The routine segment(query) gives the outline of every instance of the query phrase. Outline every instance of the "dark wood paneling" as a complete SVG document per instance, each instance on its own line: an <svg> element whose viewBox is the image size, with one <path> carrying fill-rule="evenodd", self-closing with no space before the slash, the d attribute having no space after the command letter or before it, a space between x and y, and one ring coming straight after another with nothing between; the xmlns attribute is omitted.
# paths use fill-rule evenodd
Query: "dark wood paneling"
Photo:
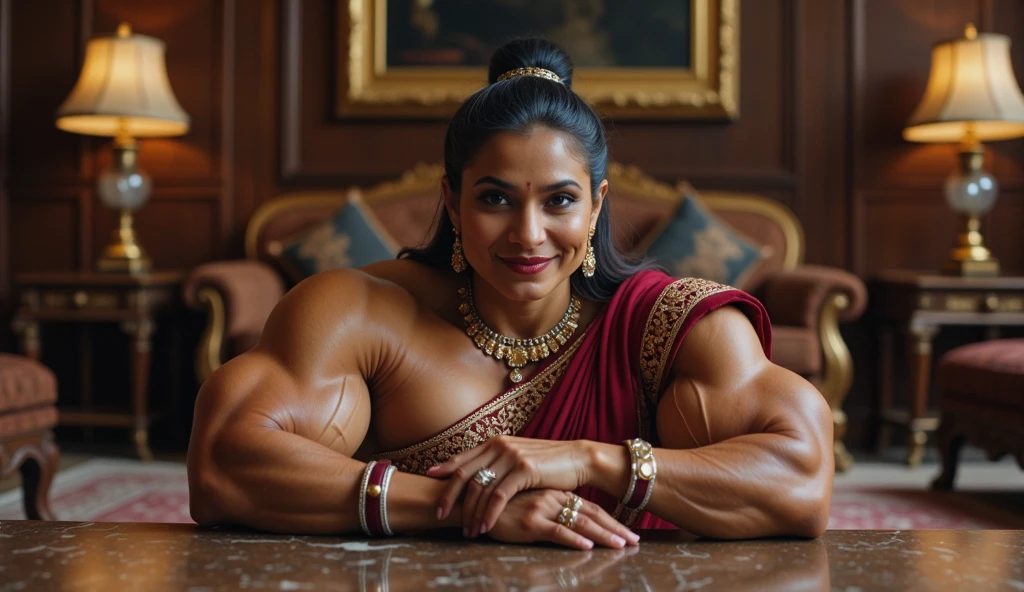
<svg viewBox="0 0 1024 592"><path fill-rule="evenodd" d="M11 263L12 273L51 269L73 269L78 265L76 248L80 239L78 200L62 199L46 200L40 199L32 201L13 201L10 205L10 219Z"/></svg>
<svg viewBox="0 0 1024 592"><path fill-rule="evenodd" d="M983 223L982 232L988 246L999 260L1003 269L1019 271L1024 270L1024 192L1012 193L1004 192L990 214Z"/></svg>
<svg viewBox="0 0 1024 592"><path fill-rule="evenodd" d="M80 176L80 151L85 141L57 129L54 124L56 110L66 97L76 81L81 61L80 52L82 5L64 0L41 0L37 2L11 2L10 32L11 56L9 88L11 100L10 145L17 148L9 153L9 183L11 187L77 183Z"/></svg>
<svg viewBox="0 0 1024 592"><path fill-rule="evenodd" d="M10 329L6 321L12 313L10 306L11 299L10 290L10 252L11 242L7 232L9 227L8 184L10 106L11 90L10 84L11 40L10 30L11 20L11 0L0 0L0 351L11 349L13 340Z"/></svg>
<svg viewBox="0 0 1024 592"><path fill-rule="evenodd" d="M870 236L866 262L869 268L875 270L898 268L921 269L938 269L946 259L959 229L958 218L940 199L935 201L916 199L904 200L897 194L885 194L877 201L868 202L866 209L865 233Z"/></svg>
<svg viewBox="0 0 1024 592"><path fill-rule="evenodd" d="M283 0L282 70L282 182L288 184L314 184L363 183L395 176L418 162L440 160L445 128L443 121L337 121L329 115L333 108L334 65L332 23L333 1L308 2L300 0Z"/></svg>

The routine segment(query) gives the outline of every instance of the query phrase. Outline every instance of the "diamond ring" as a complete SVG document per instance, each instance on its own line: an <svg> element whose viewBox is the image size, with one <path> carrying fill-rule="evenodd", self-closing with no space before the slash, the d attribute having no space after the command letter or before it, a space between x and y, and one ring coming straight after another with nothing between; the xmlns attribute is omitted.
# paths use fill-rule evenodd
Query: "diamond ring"
<svg viewBox="0 0 1024 592"><path fill-rule="evenodd" d="M481 486L486 487L496 479L496 474L491 469L484 467L477 471L473 478L473 480Z"/></svg>

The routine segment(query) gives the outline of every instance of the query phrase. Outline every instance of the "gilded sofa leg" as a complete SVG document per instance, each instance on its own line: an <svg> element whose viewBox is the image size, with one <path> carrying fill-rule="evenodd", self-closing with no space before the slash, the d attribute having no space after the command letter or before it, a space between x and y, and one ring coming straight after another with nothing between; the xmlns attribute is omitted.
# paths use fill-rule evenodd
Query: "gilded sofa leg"
<svg viewBox="0 0 1024 592"><path fill-rule="evenodd" d="M834 425L834 453L836 470L840 472L845 471L853 465L853 458L847 450L843 441L847 425L847 419L842 406L852 384L853 372L852 357L840 333L838 319L840 311L845 310L850 304L849 298L844 293L833 293L827 297L820 313L818 328L824 359L824 372L819 388L831 408Z"/></svg>
<svg viewBox="0 0 1024 592"><path fill-rule="evenodd" d="M207 323L197 351L195 367L198 380L201 385L222 363L222 353L226 324L225 304L222 295L215 289L211 287L204 287L197 292L197 300L207 306Z"/></svg>

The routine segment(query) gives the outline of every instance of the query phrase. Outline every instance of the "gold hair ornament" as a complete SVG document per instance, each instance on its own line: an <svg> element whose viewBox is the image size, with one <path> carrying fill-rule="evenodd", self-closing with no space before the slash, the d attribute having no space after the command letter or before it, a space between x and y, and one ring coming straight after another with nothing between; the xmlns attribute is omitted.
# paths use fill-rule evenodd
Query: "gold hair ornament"
<svg viewBox="0 0 1024 592"><path fill-rule="evenodd" d="M544 78L556 82L560 84L564 84L559 76L552 71L546 69L534 67L520 67L501 74L496 81L499 82L509 79L521 76L530 76Z"/></svg>

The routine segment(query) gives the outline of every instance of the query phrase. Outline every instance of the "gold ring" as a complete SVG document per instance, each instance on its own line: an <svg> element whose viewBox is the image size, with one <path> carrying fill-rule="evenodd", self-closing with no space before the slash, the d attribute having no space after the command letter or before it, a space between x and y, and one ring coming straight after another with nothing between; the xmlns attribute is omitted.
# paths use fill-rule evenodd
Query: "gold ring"
<svg viewBox="0 0 1024 592"><path fill-rule="evenodd" d="M567 507L563 507L556 520L559 523L571 529L573 528L578 517L578 512Z"/></svg>
<svg viewBox="0 0 1024 592"><path fill-rule="evenodd" d="M556 519L557 522L571 529L573 528L578 518L578 510L583 506L583 500L578 496L570 492L568 498Z"/></svg>

